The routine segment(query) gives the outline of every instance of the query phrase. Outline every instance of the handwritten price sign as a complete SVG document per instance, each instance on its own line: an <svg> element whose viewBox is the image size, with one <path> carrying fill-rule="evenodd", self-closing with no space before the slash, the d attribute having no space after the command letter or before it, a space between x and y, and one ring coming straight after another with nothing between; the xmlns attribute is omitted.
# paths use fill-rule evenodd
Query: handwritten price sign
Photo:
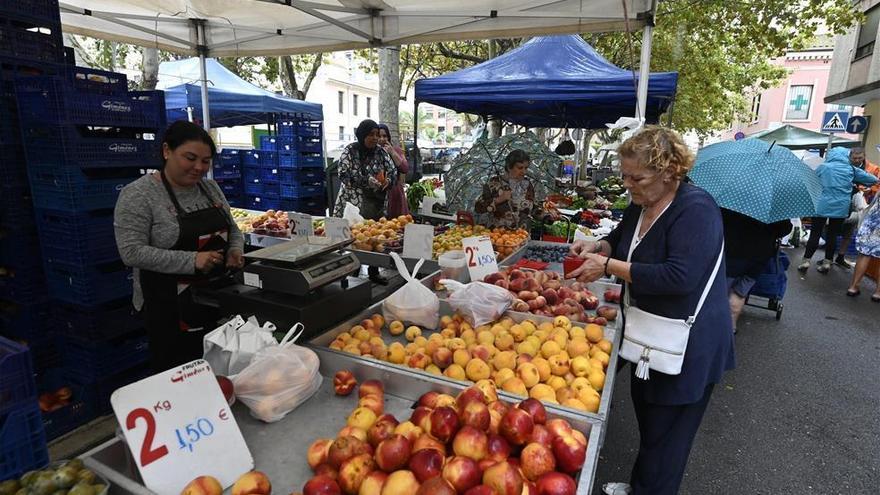
<svg viewBox="0 0 880 495"><path fill-rule="evenodd" d="M197 360L116 390L111 397L112 407L146 486L159 495L178 495L188 482L201 474L216 477L224 487L231 486L240 475L252 469L255 464L208 362Z"/></svg>
<svg viewBox="0 0 880 495"><path fill-rule="evenodd" d="M292 234L298 236L314 236L314 230L311 215L292 212L288 212L288 217Z"/></svg>
<svg viewBox="0 0 880 495"><path fill-rule="evenodd" d="M347 220L341 218L327 217L324 221L324 225L325 235L333 239L348 239L352 237L351 229Z"/></svg>
<svg viewBox="0 0 880 495"><path fill-rule="evenodd" d="M483 236L476 236L462 239L462 243L467 263L467 267L472 281L482 281L485 276L499 271L494 249L489 237Z"/></svg>

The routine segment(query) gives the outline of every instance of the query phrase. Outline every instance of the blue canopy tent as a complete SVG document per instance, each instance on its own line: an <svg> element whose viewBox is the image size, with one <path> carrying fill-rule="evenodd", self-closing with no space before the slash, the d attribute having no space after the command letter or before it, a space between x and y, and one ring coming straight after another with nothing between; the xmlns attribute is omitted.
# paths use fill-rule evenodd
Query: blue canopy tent
<svg viewBox="0 0 880 495"><path fill-rule="evenodd" d="M205 59L208 84L208 107L210 114L210 123L212 127L224 127L268 123L275 122L275 114L285 114L304 120L318 121L323 120L322 105L290 98L259 88L243 80L226 68L215 59ZM160 63L158 88L165 90L166 109L169 122L188 118L188 111L195 115L202 115L202 105L200 63L198 57Z"/></svg>
<svg viewBox="0 0 880 495"><path fill-rule="evenodd" d="M578 35L536 37L514 50L475 66L433 78L418 80L415 85L415 105L424 102L461 112L501 119L510 123L531 127L602 128L621 117L631 117L636 114L638 74L615 66L602 57ZM676 93L678 73L674 72L649 74L645 120L654 124L671 104Z"/></svg>

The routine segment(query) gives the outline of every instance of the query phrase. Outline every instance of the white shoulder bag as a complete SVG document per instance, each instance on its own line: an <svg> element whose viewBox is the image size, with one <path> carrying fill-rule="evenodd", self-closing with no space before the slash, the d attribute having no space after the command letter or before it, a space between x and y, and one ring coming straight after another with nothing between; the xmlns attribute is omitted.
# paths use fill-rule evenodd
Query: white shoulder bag
<svg viewBox="0 0 880 495"><path fill-rule="evenodd" d="M630 288L628 284L624 297L625 330L619 356L628 361L636 363L635 377L649 381L649 369L670 375L678 375L681 371L690 331L712 287L723 257L724 246L723 242L712 273L703 291L694 313L686 320L668 318L650 313L630 304ZM642 224L643 212L639 218L628 253L627 259L628 263L638 243L638 233Z"/></svg>

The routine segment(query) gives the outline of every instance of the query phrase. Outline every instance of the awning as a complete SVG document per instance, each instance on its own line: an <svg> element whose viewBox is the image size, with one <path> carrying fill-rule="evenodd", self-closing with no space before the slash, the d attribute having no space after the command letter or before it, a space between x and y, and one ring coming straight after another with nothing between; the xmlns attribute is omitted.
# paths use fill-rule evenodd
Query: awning
<svg viewBox="0 0 880 495"><path fill-rule="evenodd" d="M829 134L814 131L790 125L784 125L774 129L762 131L752 134L749 138L759 139L771 143L775 141L777 145L785 147L791 150L823 149L827 147L829 140ZM840 146L849 148L861 146L861 142L836 136L833 137L832 146Z"/></svg>

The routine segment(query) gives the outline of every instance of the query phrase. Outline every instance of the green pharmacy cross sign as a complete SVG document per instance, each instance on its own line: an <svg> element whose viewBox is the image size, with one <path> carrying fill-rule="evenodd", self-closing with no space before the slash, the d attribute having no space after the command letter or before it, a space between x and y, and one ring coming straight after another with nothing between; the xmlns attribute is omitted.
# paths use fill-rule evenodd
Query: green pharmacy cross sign
<svg viewBox="0 0 880 495"><path fill-rule="evenodd" d="M805 99L803 94L798 94L796 98L790 101L790 105L794 106L795 111L801 111L801 107L805 106L805 105L809 104L809 100Z"/></svg>

